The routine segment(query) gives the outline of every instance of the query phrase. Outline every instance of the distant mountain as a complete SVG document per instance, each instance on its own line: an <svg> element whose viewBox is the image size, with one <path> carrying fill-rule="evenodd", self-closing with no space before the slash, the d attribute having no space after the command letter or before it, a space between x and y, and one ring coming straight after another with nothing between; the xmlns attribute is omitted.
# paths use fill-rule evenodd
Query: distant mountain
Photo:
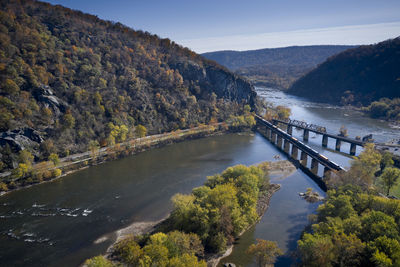
<svg viewBox="0 0 400 267"><path fill-rule="evenodd" d="M306 97L316 101L348 104L368 104L373 101L384 97L391 98L400 97L400 37L389 40L373 45L364 45L357 48L347 50L328 59L322 64L294 83L289 90L289 93Z"/></svg>
<svg viewBox="0 0 400 267"><path fill-rule="evenodd" d="M324 61L329 57L350 48L354 48L355 46L319 45L317 46L296 46L281 48L265 49L245 51L222 51L212 52L201 54L207 58L213 60L225 66L235 72L248 78L255 84L276 87L283 89L287 89L294 81Z"/></svg>
<svg viewBox="0 0 400 267"><path fill-rule="evenodd" d="M145 32L133 30L119 23L101 20L95 16L66 8L30 0L2 0L0 7L0 169L13 167L18 160L17 153L24 149L30 150L37 160L46 160L50 153L62 155L88 150L88 143L98 142L102 146L134 137L138 125L145 126L149 135L183 128L188 128L213 121L221 121L242 112L244 104L254 105L256 94L253 87L246 81L219 65L167 39L163 39Z"/></svg>

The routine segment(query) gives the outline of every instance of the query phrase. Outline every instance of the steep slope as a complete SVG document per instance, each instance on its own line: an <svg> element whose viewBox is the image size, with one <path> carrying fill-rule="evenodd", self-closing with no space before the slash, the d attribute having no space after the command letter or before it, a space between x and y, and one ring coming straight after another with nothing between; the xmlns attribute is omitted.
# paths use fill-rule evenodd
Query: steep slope
<svg viewBox="0 0 400 267"><path fill-rule="evenodd" d="M190 127L213 121L222 121L243 111L243 104L254 105L256 93L250 84L222 67L167 39L161 39L146 32L135 31L121 24L102 20L95 16L61 7L30 0L22 1L0 1L0 132L0 157L4 168L12 166L18 151L27 147L39 160L46 159L52 152L61 155L87 150L91 141L98 142L101 146L120 141L135 135L135 128L139 125L144 125L150 134Z"/></svg>
<svg viewBox="0 0 400 267"><path fill-rule="evenodd" d="M385 97L391 98L400 97L400 37L373 45L367 45L345 51L337 55L330 58L318 67L294 83L288 92L290 93L306 97L316 101L348 104L367 104L375 100Z"/></svg>
<svg viewBox="0 0 400 267"><path fill-rule="evenodd" d="M245 76L250 79L253 83L262 85L278 87L286 90L294 81L331 56L355 46L344 46L320 45L318 46L297 46L281 48L253 50L247 51L221 51L206 53L202 54L207 58L213 60L223 65L241 75Z"/></svg>

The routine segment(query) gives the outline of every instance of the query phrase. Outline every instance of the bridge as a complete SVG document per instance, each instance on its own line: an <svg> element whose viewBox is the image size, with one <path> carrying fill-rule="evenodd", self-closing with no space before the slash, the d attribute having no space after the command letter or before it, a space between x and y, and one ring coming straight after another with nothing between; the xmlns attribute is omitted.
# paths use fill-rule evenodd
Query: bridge
<svg viewBox="0 0 400 267"><path fill-rule="evenodd" d="M324 180L330 176L332 171L341 171L345 169L310 147L297 139L261 117L262 116L255 115L255 117L259 130L267 139L290 157L297 165L299 167L319 184L322 189L326 190L326 185ZM318 176L319 165L322 165L323 169L323 177ZM307 168L308 158L311 158L311 168ZM300 159L298 158L300 150Z"/></svg>
<svg viewBox="0 0 400 267"><path fill-rule="evenodd" d="M308 142L309 136L309 132L314 132L314 133L322 135L322 146L327 148L328 144L328 138L336 139L335 150L340 151L341 143L344 142L350 143L350 155L355 155L357 146L363 147L367 142L371 140L372 136L373 135L369 135L363 138L363 140L354 139L339 135L331 134L327 133L325 127L320 126L312 124L308 124L305 122L294 120L283 120L273 119L272 122L274 125L281 124L287 125L287 133L292 136L293 127L300 128L298 129L303 129L303 140Z"/></svg>

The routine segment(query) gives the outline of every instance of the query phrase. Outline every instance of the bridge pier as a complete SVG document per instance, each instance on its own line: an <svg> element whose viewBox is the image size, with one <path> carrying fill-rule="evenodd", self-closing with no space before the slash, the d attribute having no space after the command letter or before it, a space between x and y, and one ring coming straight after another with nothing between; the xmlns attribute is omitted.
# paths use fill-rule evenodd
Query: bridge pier
<svg viewBox="0 0 400 267"><path fill-rule="evenodd" d="M287 126L287 133L290 135L292 135L293 130L293 126L289 124Z"/></svg>
<svg viewBox="0 0 400 267"><path fill-rule="evenodd" d="M304 129L303 135L303 139L304 141L308 141L309 139L309 130Z"/></svg>
<svg viewBox="0 0 400 267"><path fill-rule="evenodd" d="M313 172L316 176L318 173L318 166L319 164L317 160L313 158L312 159L311 164L311 168L312 174Z"/></svg>
<svg viewBox="0 0 400 267"><path fill-rule="evenodd" d="M271 141L274 145L276 143L277 135L274 131L271 131Z"/></svg>
<svg viewBox="0 0 400 267"><path fill-rule="evenodd" d="M271 131L267 126L266 128L266 138L269 140L271 140Z"/></svg>
<svg viewBox="0 0 400 267"><path fill-rule="evenodd" d="M329 179L331 175L331 169L325 166L324 169L323 175L323 179Z"/></svg>
<svg viewBox="0 0 400 267"><path fill-rule="evenodd" d="M328 145L328 136L327 135L323 135L322 140L322 145L323 147L327 147Z"/></svg>
<svg viewBox="0 0 400 267"><path fill-rule="evenodd" d="M282 149L282 145L283 139L282 137L278 135L277 138L277 145L279 149Z"/></svg>
<svg viewBox="0 0 400 267"><path fill-rule="evenodd" d="M288 154L289 154L290 146L290 142L289 141L285 139L284 142L284 152Z"/></svg>
<svg viewBox="0 0 400 267"><path fill-rule="evenodd" d="M302 165L307 166L307 160L308 156L306 152L302 151L301 152L300 157L300 161Z"/></svg>
<svg viewBox="0 0 400 267"><path fill-rule="evenodd" d="M295 159L296 161L298 158L298 147L294 145L292 145L291 157Z"/></svg>
<svg viewBox="0 0 400 267"><path fill-rule="evenodd" d="M340 151L341 144L341 140L340 139L336 139L336 143L335 148L336 151Z"/></svg>
<svg viewBox="0 0 400 267"><path fill-rule="evenodd" d="M357 145L353 143L351 143L350 148L350 155L355 155L356 153L356 147Z"/></svg>

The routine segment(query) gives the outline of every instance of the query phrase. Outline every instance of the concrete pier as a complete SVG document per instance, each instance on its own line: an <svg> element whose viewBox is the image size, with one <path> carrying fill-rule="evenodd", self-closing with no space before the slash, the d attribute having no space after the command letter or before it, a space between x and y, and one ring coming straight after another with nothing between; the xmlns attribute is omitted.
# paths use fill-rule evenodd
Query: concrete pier
<svg viewBox="0 0 400 267"><path fill-rule="evenodd" d="M356 153L356 144L352 143L351 142L350 149L350 155L355 155Z"/></svg>
<svg viewBox="0 0 400 267"><path fill-rule="evenodd" d="M285 151L288 155L289 154L290 146L290 142L289 141L285 139L284 142L284 153Z"/></svg>
<svg viewBox="0 0 400 267"><path fill-rule="evenodd" d="M304 141L308 141L309 139L309 130L304 129L303 135L303 139Z"/></svg>
<svg viewBox="0 0 400 267"><path fill-rule="evenodd" d="M327 147L328 145L328 136L327 135L323 135L322 140L322 145L323 147Z"/></svg>
<svg viewBox="0 0 400 267"><path fill-rule="evenodd" d="M271 140L271 133L272 131L268 128L266 128L266 138L269 140Z"/></svg>
<svg viewBox="0 0 400 267"><path fill-rule="evenodd" d="M276 143L277 135L275 132L272 132L271 135L271 141L274 145Z"/></svg>
<svg viewBox="0 0 400 267"><path fill-rule="evenodd" d="M278 135L277 138L277 145L279 149L282 149L283 138L282 137Z"/></svg>
<svg viewBox="0 0 400 267"><path fill-rule="evenodd" d="M297 147L294 145L292 145L291 157L297 160L298 158L298 147Z"/></svg>
<svg viewBox="0 0 400 267"><path fill-rule="evenodd" d="M340 139L336 139L336 143L335 148L336 151L340 151L341 144L341 140Z"/></svg>
<svg viewBox="0 0 400 267"><path fill-rule="evenodd" d="M306 152L305 151L301 151L300 157L300 161L302 165L307 166L307 162L308 156Z"/></svg>
<svg viewBox="0 0 400 267"><path fill-rule="evenodd" d="M287 133L290 135L292 135L293 130L293 126L292 126L288 124L287 127Z"/></svg>
<svg viewBox="0 0 400 267"><path fill-rule="evenodd" d="M311 163L311 170L316 176L318 173L318 165L319 165L318 161L314 158L312 158Z"/></svg>
<svg viewBox="0 0 400 267"><path fill-rule="evenodd" d="M323 175L323 179L329 179L331 175L331 169L325 166L324 169Z"/></svg>

